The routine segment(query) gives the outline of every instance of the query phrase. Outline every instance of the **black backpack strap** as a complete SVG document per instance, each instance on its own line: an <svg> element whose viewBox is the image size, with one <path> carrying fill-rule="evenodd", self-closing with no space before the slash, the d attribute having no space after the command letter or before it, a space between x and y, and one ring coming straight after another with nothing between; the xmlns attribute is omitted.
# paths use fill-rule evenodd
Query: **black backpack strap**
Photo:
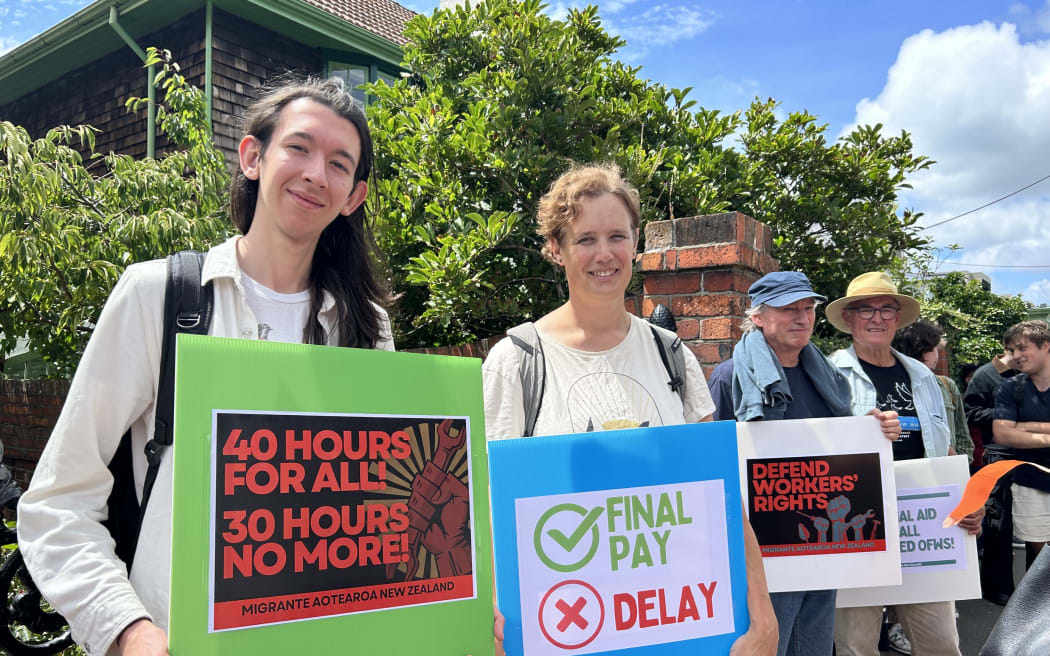
<svg viewBox="0 0 1050 656"><path fill-rule="evenodd" d="M155 424L153 438L144 446L148 465L140 505L140 527L156 478L164 451L173 443L175 348L175 338L178 333L207 334L211 318L213 303L213 290L211 285L201 286L201 275L205 254L193 251L182 251L167 257L167 280L165 298L163 341L155 413Z"/></svg>
<svg viewBox="0 0 1050 656"><path fill-rule="evenodd" d="M522 388L525 417L524 437L533 436L536 423L542 403L542 399L545 386L545 360L542 345L533 323L527 322L507 330L508 339L521 351L519 372Z"/></svg>
<svg viewBox="0 0 1050 656"><path fill-rule="evenodd" d="M669 378L668 384L672 391L678 394L684 403L685 399L685 357L682 341L675 334L652 325L650 326L661 360Z"/></svg>

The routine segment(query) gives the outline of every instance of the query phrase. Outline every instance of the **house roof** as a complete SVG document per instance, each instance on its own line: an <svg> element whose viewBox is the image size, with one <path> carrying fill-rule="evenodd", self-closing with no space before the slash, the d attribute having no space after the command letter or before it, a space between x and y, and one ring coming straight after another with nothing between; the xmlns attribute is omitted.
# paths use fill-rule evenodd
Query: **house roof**
<svg viewBox="0 0 1050 656"><path fill-rule="evenodd" d="M303 0L309 4L340 18L350 23L403 46L408 42L403 35L405 25L416 13L391 0Z"/></svg>
<svg viewBox="0 0 1050 656"><path fill-rule="evenodd" d="M15 48L0 57L0 107L68 73L82 65L126 46L109 24L111 6L115 7L122 27L137 39L160 28L181 16L205 7L207 0L96 0L68 18ZM407 42L402 33L405 25L415 14L393 0L211 0L213 6L261 25L304 43L328 50L365 53L394 68L401 62L401 47Z"/></svg>

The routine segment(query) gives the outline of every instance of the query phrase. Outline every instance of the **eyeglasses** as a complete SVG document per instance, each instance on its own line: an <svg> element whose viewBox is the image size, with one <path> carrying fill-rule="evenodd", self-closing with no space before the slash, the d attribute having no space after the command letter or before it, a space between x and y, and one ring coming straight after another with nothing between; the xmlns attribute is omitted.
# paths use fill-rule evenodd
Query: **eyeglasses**
<svg viewBox="0 0 1050 656"><path fill-rule="evenodd" d="M888 321L896 317L900 311L899 307L885 306L878 308L867 306L853 308L847 308L847 311L854 312L863 320L869 320L873 318L877 312L883 320Z"/></svg>

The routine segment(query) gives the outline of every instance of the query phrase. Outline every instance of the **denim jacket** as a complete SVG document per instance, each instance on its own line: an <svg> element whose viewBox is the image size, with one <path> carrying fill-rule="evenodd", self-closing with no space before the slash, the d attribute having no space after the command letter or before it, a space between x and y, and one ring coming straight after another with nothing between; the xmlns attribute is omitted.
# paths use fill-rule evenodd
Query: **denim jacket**
<svg viewBox="0 0 1050 656"><path fill-rule="evenodd" d="M893 350L894 357L903 365L911 380L913 399L922 433L926 458L946 456L951 442L951 432L941 390L934 373L922 363ZM854 415L864 415L876 406L876 389L857 358L854 348L850 347L831 354L830 359L839 369L849 382L852 396L852 411Z"/></svg>

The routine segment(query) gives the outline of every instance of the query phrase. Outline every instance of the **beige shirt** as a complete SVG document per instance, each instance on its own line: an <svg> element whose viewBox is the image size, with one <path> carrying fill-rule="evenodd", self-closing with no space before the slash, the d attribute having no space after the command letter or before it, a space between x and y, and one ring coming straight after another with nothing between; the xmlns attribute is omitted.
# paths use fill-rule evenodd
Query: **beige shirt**
<svg viewBox="0 0 1050 656"><path fill-rule="evenodd" d="M546 383L535 430L536 435L564 434L646 426L672 425L698 421L713 413L714 407L705 379L695 356L689 349L685 349L686 379L685 403L668 385L669 379L646 321L632 315L629 331L621 343L606 351L590 352L569 348L540 333L546 363ZM521 351L505 338L491 350L483 366L487 439L519 438L524 433L524 407L519 372Z"/></svg>

